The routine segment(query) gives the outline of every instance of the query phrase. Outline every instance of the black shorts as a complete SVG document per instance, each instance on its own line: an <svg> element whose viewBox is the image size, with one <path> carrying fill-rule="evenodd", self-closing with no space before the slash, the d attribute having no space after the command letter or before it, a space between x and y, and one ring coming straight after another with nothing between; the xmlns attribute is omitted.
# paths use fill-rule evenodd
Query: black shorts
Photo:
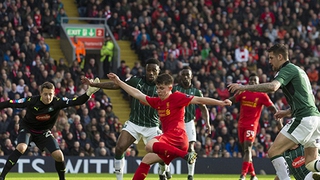
<svg viewBox="0 0 320 180"><path fill-rule="evenodd" d="M60 150L59 146L56 140L52 134L50 130L40 131L29 130L24 128L22 128L19 132L17 140L18 140L18 144L20 143L24 143L28 145L29 145L30 142L34 142L41 151L45 150L45 149L49 151L51 153L55 151L56 150Z"/></svg>

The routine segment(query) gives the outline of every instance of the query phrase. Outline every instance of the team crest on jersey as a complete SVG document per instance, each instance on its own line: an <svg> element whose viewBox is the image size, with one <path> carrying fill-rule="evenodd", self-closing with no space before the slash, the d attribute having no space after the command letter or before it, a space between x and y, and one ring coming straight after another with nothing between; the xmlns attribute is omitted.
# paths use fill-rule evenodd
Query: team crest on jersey
<svg viewBox="0 0 320 180"><path fill-rule="evenodd" d="M54 110L51 106L48 110L48 112L50 112L54 111Z"/></svg>

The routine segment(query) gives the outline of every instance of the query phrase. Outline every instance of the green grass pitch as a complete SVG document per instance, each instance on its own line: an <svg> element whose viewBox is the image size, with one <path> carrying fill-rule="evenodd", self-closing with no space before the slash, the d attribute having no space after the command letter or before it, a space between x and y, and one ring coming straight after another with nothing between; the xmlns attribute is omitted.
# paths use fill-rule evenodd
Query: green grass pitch
<svg viewBox="0 0 320 180"><path fill-rule="evenodd" d="M56 173L9 173L6 178L6 180L58 180L58 177ZM100 174L96 174L92 173L88 174L78 173L80 174L66 174L66 180L116 180L116 178L114 174L105 174L107 173ZM194 180L235 180L239 178L239 175L211 174L197 174L194 176ZM273 180L275 176L276 175L257 175L258 179L261 180ZM188 179L186 174L178 175L174 174L172 179L170 180L184 180ZM157 175L153 174L149 174L146 179L147 180L157 180L159 179ZM124 180L131 180L133 176L133 174L125 174L124 176ZM247 179L249 179L248 176Z"/></svg>

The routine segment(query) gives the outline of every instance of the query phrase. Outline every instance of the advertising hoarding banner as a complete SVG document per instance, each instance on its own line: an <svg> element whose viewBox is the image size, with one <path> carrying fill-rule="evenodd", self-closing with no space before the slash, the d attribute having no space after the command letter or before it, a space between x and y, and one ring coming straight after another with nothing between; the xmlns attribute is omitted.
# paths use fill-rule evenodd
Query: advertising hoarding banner
<svg viewBox="0 0 320 180"><path fill-rule="evenodd" d="M66 173L114 173L114 161L113 157L76 157L69 156L65 157L66 167ZM241 172L242 158L198 158L196 162L195 174L238 174ZM56 172L54 166L54 161L52 157L30 156L22 156L17 163L10 172L17 172L21 173L30 172L36 172L40 173L51 172ZM273 166L268 158L255 158L253 159L256 172L258 173L263 170L266 174L275 174ZM172 174L187 174L188 170L186 161L179 158L172 161L170 165L170 169ZM124 173L134 173L138 167L141 161L141 158L130 157L126 158L127 163L124 169ZM150 169L150 173L154 174L158 174L158 164L154 164ZM4 166L6 162L6 157L0 157L0 171L2 171Z"/></svg>

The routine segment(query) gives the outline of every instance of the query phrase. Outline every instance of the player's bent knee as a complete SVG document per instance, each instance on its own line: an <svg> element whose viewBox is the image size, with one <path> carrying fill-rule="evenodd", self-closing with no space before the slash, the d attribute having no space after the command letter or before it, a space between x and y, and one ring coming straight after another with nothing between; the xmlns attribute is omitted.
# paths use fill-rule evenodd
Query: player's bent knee
<svg viewBox="0 0 320 180"><path fill-rule="evenodd" d="M24 154L27 148L27 145L23 143L21 143L17 145L16 148L21 154Z"/></svg>
<svg viewBox="0 0 320 180"><path fill-rule="evenodd" d="M306 168L310 171L314 172L318 172L320 171L316 169L316 164L318 160L314 160L312 161L307 164L306 163Z"/></svg>
<svg viewBox="0 0 320 180"><path fill-rule="evenodd" d="M53 154L51 154L55 161L61 162L64 161L64 157L62 151L58 150L55 151L51 153Z"/></svg>
<svg viewBox="0 0 320 180"><path fill-rule="evenodd" d="M147 153L152 152L153 152L152 146L151 146L147 144L145 147L146 152L149 152Z"/></svg>

